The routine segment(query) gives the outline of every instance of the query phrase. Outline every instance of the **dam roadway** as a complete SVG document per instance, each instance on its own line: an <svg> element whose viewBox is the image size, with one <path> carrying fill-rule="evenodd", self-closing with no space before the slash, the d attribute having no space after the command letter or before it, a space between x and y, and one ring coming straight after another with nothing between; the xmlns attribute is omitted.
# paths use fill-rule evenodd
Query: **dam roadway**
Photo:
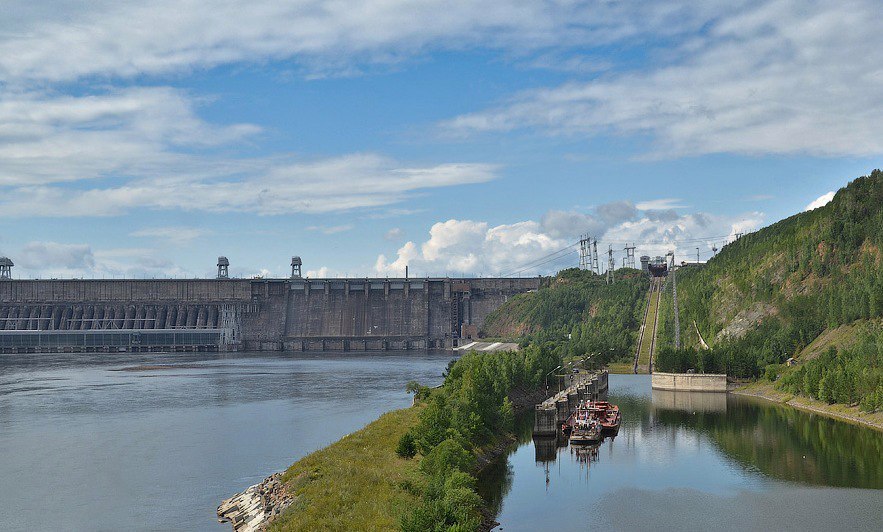
<svg viewBox="0 0 883 532"><path fill-rule="evenodd" d="M524 278L410 278L289 279L13 280L0 280L0 353L106 351L121 352L222 350L277 351L355 351L421 349L449 349L476 337L487 315L515 295L540 288L542 277Z"/></svg>

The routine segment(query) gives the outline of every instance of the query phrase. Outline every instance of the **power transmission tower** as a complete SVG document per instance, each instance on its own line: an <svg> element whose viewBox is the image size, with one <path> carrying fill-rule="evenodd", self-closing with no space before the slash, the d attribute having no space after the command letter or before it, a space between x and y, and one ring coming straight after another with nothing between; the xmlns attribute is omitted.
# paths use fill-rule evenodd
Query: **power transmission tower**
<svg viewBox="0 0 883 532"><path fill-rule="evenodd" d="M593 249L592 268L596 275L600 275L600 271L597 246L598 243L596 239L595 239L592 244Z"/></svg>
<svg viewBox="0 0 883 532"><path fill-rule="evenodd" d="M696 259L697 265L700 261L700 248L698 247L696 248L697 256L697 261Z"/></svg>
<svg viewBox="0 0 883 532"><path fill-rule="evenodd" d="M631 268L635 268L635 259L634 252L636 248L633 243L630 247L627 243L624 249L626 252L626 256L624 259L624 267L627 266Z"/></svg>
<svg viewBox="0 0 883 532"><path fill-rule="evenodd" d="M579 241L580 250L579 261L579 268L582 270L587 270L591 269L591 240L588 235L582 235Z"/></svg>
<svg viewBox="0 0 883 532"><path fill-rule="evenodd" d="M607 284L612 284L614 281L614 276L615 262L613 254L613 250L612 245L609 245L608 254L607 280Z"/></svg>

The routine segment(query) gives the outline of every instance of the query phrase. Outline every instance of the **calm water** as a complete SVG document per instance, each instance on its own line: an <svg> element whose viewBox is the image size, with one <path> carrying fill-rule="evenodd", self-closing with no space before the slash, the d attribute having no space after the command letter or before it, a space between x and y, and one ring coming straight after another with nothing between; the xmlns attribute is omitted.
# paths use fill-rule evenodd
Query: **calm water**
<svg viewBox="0 0 883 532"><path fill-rule="evenodd" d="M442 353L347 355L282 355L236 354L112 355L0 355L0 530L230 530L215 521L215 508L221 500L373 420L383 412L411 404L404 385L412 378L426 384L438 384L450 357ZM173 365L160 370L150 365Z"/></svg>
<svg viewBox="0 0 883 532"><path fill-rule="evenodd" d="M610 375L610 397L623 411L623 422L618 435L591 449L557 445L554 440L530 440L532 417L524 420L519 446L481 477L481 492L498 510L499 530L583 530L596 528L614 530L883 530L883 434L818 416L752 399L718 394L677 394L650 390L649 376Z"/></svg>

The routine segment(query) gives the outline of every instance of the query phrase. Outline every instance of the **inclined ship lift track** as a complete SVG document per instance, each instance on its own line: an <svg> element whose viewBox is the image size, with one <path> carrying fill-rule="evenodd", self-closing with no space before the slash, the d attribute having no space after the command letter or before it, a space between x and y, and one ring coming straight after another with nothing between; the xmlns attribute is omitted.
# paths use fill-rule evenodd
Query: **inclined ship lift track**
<svg viewBox="0 0 883 532"><path fill-rule="evenodd" d="M649 351L649 355L648 372L652 374L655 351L657 331L658 331L660 301L663 285L664 277L651 277L648 293L647 300L634 358L633 370L636 375L639 371L639 365L640 357L645 342L650 342ZM656 303L653 318L653 326L648 339L647 322L654 299L656 299Z"/></svg>

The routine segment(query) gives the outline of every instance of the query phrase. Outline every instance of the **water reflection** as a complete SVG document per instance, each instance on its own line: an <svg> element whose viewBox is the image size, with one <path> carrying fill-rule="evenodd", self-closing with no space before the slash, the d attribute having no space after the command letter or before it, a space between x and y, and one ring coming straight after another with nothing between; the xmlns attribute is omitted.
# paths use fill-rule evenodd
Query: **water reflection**
<svg viewBox="0 0 883 532"><path fill-rule="evenodd" d="M531 438L530 423L526 423L511 454L482 474L479 485L482 495L491 501L504 530L525 530L541 528L584 529L590 526L623 528L622 515L613 516L607 507L629 512L629 523L635 528L659 526L674 508L683 508L682 522L715 524L703 512L704 506L716 508L719 513L762 528L782 528L781 516L789 515L788 527L801 526L816 530L825 523L863 527L883 520L883 434L872 430L755 399L724 394L659 392L650 390L649 379L641 376L611 376L610 400L619 405L623 418L618 435L590 448L573 447L563 438ZM845 504L851 514L835 521L819 511L839 512ZM641 501L640 505L623 508L623 500ZM779 509L785 499L789 507L786 512Z"/></svg>

